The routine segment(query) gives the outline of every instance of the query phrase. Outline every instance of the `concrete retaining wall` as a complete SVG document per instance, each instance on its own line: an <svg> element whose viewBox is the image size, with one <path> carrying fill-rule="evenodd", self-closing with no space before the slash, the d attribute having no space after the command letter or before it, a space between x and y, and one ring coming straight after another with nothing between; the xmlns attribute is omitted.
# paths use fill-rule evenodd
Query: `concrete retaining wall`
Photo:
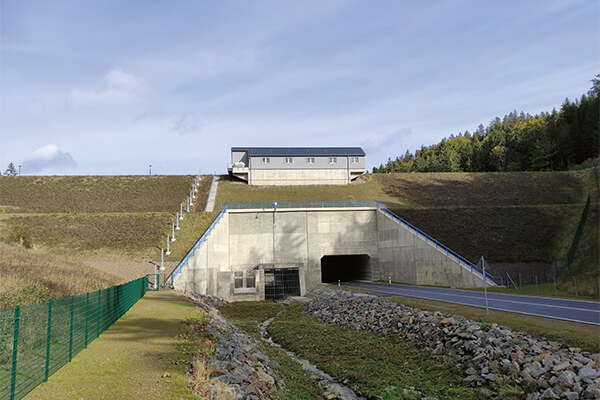
<svg viewBox="0 0 600 400"><path fill-rule="evenodd" d="M174 284L176 289L217 296L229 300L264 300L264 272L261 267L281 267L292 266L300 268L300 286L302 294L321 283L321 257L328 255L369 255L371 280L386 280L391 276L392 280L412 284L448 286L455 287L483 287L483 281L480 276L437 249L376 208L277 209L228 210L219 223L176 278ZM245 276L255 276L256 288L234 288L234 275L236 271Z"/></svg>

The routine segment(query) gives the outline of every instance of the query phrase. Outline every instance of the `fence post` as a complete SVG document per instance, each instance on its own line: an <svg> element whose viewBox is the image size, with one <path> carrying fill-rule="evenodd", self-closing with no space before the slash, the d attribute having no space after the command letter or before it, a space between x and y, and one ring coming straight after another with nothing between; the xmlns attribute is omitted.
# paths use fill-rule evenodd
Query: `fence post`
<svg viewBox="0 0 600 400"><path fill-rule="evenodd" d="M101 308L101 295L102 289L98 290L98 301L96 317L97 318L96 329L96 338L98 338L100 333L100 320L102 315Z"/></svg>
<svg viewBox="0 0 600 400"><path fill-rule="evenodd" d="M73 360L72 359L72 354L73 334L73 328L74 308L74 296L71 296L70 309L70 327L69 348L69 361Z"/></svg>
<svg viewBox="0 0 600 400"><path fill-rule="evenodd" d="M16 373L17 364L18 342L19 331L20 313L20 307L18 304L15 308L14 320L14 330L12 359L11 378L11 394L10 398L14 399L15 395Z"/></svg>
<svg viewBox="0 0 600 400"><path fill-rule="evenodd" d="M47 381L49 376L50 349L51 340L52 310L52 299L48 299L48 308L47 331L47 337L46 352L45 373L45 377L44 381Z"/></svg>
<svg viewBox="0 0 600 400"><path fill-rule="evenodd" d="M86 306L85 313L86 317L85 324L85 348L87 348L88 342L88 334L89 314L89 292L87 292L86 295Z"/></svg>

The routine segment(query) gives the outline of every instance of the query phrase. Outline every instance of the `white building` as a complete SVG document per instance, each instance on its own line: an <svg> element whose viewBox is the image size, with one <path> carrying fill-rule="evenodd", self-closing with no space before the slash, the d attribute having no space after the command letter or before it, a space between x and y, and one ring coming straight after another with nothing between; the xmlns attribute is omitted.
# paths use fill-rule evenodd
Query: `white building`
<svg viewBox="0 0 600 400"><path fill-rule="evenodd" d="M230 175L243 180L252 185L342 185L347 184L365 172L365 152L359 147L317 147L313 148L305 147L282 148L270 147L231 147L231 165L228 170Z"/></svg>

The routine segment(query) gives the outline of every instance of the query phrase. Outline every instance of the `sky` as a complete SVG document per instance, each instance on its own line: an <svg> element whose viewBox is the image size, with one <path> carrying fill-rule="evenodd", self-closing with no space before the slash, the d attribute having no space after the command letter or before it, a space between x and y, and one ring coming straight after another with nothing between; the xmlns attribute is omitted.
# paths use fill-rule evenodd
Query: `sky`
<svg viewBox="0 0 600 400"><path fill-rule="evenodd" d="M129 175L152 174L226 173L231 146L360 146L366 151L368 169L397 156L467 130L471 131L514 110L534 114L560 107L566 97L573 100L586 93L595 74L600 73L600 0L490 1L403 1L399 0L239 1L0 0L0 168L2 172L10 162L22 166L22 175Z"/></svg>

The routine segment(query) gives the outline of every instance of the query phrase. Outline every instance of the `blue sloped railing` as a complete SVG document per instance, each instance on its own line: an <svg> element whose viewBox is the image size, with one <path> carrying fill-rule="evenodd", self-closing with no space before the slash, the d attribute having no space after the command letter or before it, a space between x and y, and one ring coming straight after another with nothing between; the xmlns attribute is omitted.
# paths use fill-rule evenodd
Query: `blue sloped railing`
<svg viewBox="0 0 600 400"><path fill-rule="evenodd" d="M378 208L381 212L395 220L399 223L405 225L408 230L413 231L416 236L424 238L426 242L447 255L456 258L459 265L464 265L470 268L471 272L475 272L482 276L483 276L483 272L480 267L456 252L452 250L445 245L424 232L385 207L379 206ZM490 280L495 283L503 286L503 276L497 279L487 271L485 273L485 278Z"/></svg>
<svg viewBox="0 0 600 400"><path fill-rule="evenodd" d="M205 242L212 231L219 222L228 209L225 206L217 216L199 239L195 243L192 247L180 262L175 268L171 274L171 276L166 279L167 281L170 277L172 283L175 276L180 273L182 268L188 263L189 259L193 256L195 252L200 246L204 242Z"/></svg>
<svg viewBox="0 0 600 400"><path fill-rule="evenodd" d="M361 207L380 207L380 201L370 200L343 200L341 201L288 201L252 202L246 202L220 203L221 209L271 209L275 208L282 209L305 208L338 208Z"/></svg>

